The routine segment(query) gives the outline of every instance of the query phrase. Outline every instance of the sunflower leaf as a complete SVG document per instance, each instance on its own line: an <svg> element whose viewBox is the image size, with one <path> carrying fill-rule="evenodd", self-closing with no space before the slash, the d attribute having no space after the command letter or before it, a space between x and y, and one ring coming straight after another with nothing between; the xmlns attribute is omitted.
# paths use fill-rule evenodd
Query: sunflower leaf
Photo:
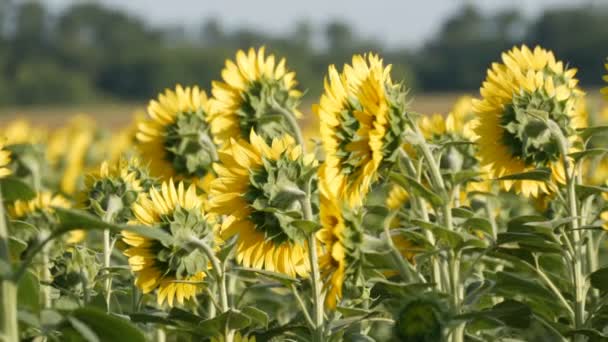
<svg viewBox="0 0 608 342"><path fill-rule="evenodd" d="M546 181L550 180L551 175L551 171L548 169L541 168L539 169L518 173L512 174L495 179L499 181L512 180L529 180L542 181Z"/></svg>
<svg viewBox="0 0 608 342"><path fill-rule="evenodd" d="M592 149L587 149L583 151L577 152L575 152L568 154L570 157L574 158L575 161L581 160L583 158L587 157L600 156L605 154L608 153L608 149L604 148L590 148Z"/></svg>
<svg viewBox="0 0 608 342"><path fill-rule="evenodd" d="M594 127L589 127L582 129L577 130L578 135L582 137L584 141L594 136L600 134L604 134L608 133L608 126L592 126Z"/></svg>
<svg viewBox="0 0 608 342"><path fill-rule="evenodd" d="M409 190L415 194L424 198L429 201L432 205L437 206L443 205L444 201L442 197L432 191L420 183L415 179L409 176L400 174L395 172L391 172L390 177L393 181L404 188Z"/></svg>
<svg viewBox="0 0 608 342"><path fill-rule="evenodd" d="M593 287L600 290L600 291L604 292L608 291L608 267L604 267L590 274L589 278L592 286Z"/></svg>
<svg viewBox="0 0 608 342"><path fill-rule="evenodd" d="M29 200L35 197L36 193L27 183L20 179L12 176L11 176L0 179L0 187L2 191L3 200L7 202L12 202L18 200Z"/></svg>

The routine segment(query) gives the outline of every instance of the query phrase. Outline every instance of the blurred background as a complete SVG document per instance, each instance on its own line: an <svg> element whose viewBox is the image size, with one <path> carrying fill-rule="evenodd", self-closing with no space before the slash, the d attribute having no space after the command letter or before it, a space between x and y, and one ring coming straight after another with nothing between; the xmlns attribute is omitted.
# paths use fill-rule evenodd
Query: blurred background
<svg viewBox="0 0 608 342"><path fill-rule="evenodd" d="M197 84L209 90L211 81L218 78L225 59L233 57L237 49L263 45L276 54L287 57L288 66L295 71L302 88L307 89L306 106L316 101L321 91L323 77L329 64L340 65L349 60L352 54L373 51L381 53L386 61L394 65L394 79L404 79L414 95L413 107L420 112L442 112L448 110L454 97L463 93L476 94L490 62L500 59L500 53L516 44L541 44L578 69L582 86L594 95L601 85L605 59L608 55L608 1L570 0L540 0L528 1L488 0L468 1L446 0L406 1L375 0L371 1L323 0L290 1L272 0L232 0L212 1L190 0L108 0L86 1L60 0L34 1L0 0L0 119L4 121L17 115L29 116L51 123L68 114L87 112L104 118L104 123L128 122L134 109L141 108L160 91L178 82L185 85Z"/></svg>

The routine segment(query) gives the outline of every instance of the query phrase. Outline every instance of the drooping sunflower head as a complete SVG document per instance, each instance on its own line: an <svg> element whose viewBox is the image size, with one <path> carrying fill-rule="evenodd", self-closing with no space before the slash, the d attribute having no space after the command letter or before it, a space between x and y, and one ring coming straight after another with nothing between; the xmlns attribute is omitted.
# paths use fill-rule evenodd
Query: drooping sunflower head
<svg viewBox="0 0 608 342"><path fill-rule="evenodd" d="M320 172L320 221L322 228L316 233L316 237L320 241L322 252L319 258L319 263L326 293L325 302L326 307L333 310L342 298L345 283L356 283L353 279L358 274L358 270L363 261L361 247L363 240L363 234L360 215L344 206L341 200L332 196L327 190L323 176L323 166Z"/></svg>
<svg viewBox="0 0 608 342"><path fill-rule="evenodd" d="M474 101L474 110L478 117L479 123L474 130L478 137L479 154L482 164L491 166L494 178L543 167L550 167L561 158L557 140L551 133L546 122L551 119L559 126L565 136L571 137L585 120L580 118L581 111L577 111L577 103L583 94L577 87L576 69L568 69L563 62L556 60L552 52L537 47L532 50L525 46L516 47L502 55L502 63L494 63L489 71L480 91L482 99ZM507 191L512 187L527 196L531 195L536 196L541 192L548 192L547 185L542 182L527 180L521 181L506 181L500 182Z"/></svg>
<svg viewBox="0 0 608 342"><path fill-rule="evenodd" d="M11 162L11 155L10 151L6 150L4 147L4 142L0 142L0 178L3 178L10 175L12 172L10 168L8 168L8 167Z"/></svg>
<svg viewBox="0 0 608 342"><path fill-rule="evenodd" d="M142 157L149 162L150 171L153 176L167 178L174 177L178 179L202 179L212 177L211 168L217 157L216 148L211 137L209 127L207 122L210 111L210 106L206 93L197 86L185 88L178 84L174 90L167 89L164 93L159 94L158 98L150 101L148 108L148 119L139 122L136 137Z"/></svg>
<svg viewBox="0 0 608 342"><path fill-rule="evenodd" d="M303 219L303 207L301 202L310 181L316 171L316 162L312 155L303 156L301 147L296 145L293 138L287 135L273 140L270 146L262 138L252 131L250 137L250 142L231 140L219 154L221 162L215 165L215 170L219 177L211 183L209 203L209 210L219 215L228 215L221 228L222 238L227 239L238 234L236 256L238 262L247 267L261 268L295 277L307 275L309 270L307 236L297 225L298 221Z"/></svg>
<svg viewBox="0 0 608 342"><path fill-rule="evenodd" d="M61 195L52 193L48 191L41 191L36 194L36 196L28 200L17 200L8 206L8 213L11 220L25 223L25 225L17 225L11 234L25 241L27 241L40 237L40 231L49 231L57 221L55 217L55 213L52 207L66 208L70 208L72 205L70 201Z"/></svg>
<svg viewBox="0 0 608 342"><path fill-rule="evenodd" d="M295 72L287 71L285 58L277 62L274 55L265 56L265 47L256 50L251 48L246 52L241 50L237 52L235 61L227 60L221 74L223 81L216 81L212 83L213 104L213 114L210 118L210 123L214 138L219 145L223 145L229 142L231 138L236 139L240 138L247 139L251 130L255 130L257 134L268 140L281 136L286 133L294 134L290 132L289 127L278 114L281 109L292 113L297 117L302 116L297 109L302 93L296 89L297 82L295 78Z"/></svg>
<svg viewBox="0 0 608 342"><path fill-rule="evenodd" d="M103 217L117 223L125 223L134 218L131 208L141 193L147 192L154 185L155 181L149 177L147 170L140 163L138 159L134 159L128 160L122 159L111 164L104 161L101 166L98 172L87 175L85 179L85 190L81 192L79 202L90 211L98 216Z"/></svg>
<svg viewBox="0 0 608 342"><path fill-rule="evenodd" d="M201 283L205 277L209 261L206 255L198 250L187 250L181 247L184 241L192 237L202 240L212 248L216 247L220 242L215 232L213 218L205 213L203 209L203 199L197 193L196 187L192 185L186 189L182 181L176 187L172 180L163 183L160 189L151 188L147 194L139 197L132 207L135 218L129 224L158 227L173 236L173 241L161 241L148 238L129 231L122 231L123 240L128 246L124 251L131 269L136 275L135 284L146 294L158 288L157 301L160 305L166 301L172 307L176 299L179 304L183 304L185 300L192 299L201 288Z"/></svg>
<svg viewBox="0 0 608 342"><path fill-rule="evenodd" d="M406 125L405 112L405 93L402 86L393 83L390 77L391 66L384 66L382 59L372 53L365 56L357 55L353 56L352 65L346 65L341 74L333 65L329 67L328 75L325 81L325 91L318 104L313 108L320 120L320 129L325 155L326 172L330 186L329 190L334 196L346 198L349 205L361 205L372 184L378 177L378 171L392 162L402 142L401 137Z"/></svg>

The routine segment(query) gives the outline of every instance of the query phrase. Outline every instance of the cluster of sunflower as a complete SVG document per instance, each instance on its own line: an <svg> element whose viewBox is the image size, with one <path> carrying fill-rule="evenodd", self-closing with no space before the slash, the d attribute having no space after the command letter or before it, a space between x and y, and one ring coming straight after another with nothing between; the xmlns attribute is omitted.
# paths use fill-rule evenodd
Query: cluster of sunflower
<svg viewBox="0 0 608 342"><path fill-rule="evenodd" d="M29 338L105 340L113 338L166 341L186 338L217 341L293 340L302 341L375 340L382 341L452 341L522 339L593 341L608 338L605 300L608 272L603 259L608 200L606 178L606 111L594 113L576 79L576 72L544 48L520 46L504 53L489 69L478 98L458 97L449 113L425 115L411 111L407 85L392 80L390 67L376 54L356 55L341 68L330 66L324 81L324 92L311 110L319 123L318 144L309 144L298 123L302 96L293 71L263 48L239 52L227 62L209 95L200 86L174 86L150 101L145 115L137 115L132 126L113 135L98 129L90 118L78 116L65 127L49 132L19 120L5 126L0 154L0 183L8 220L0 221L2 335L8 341Z"/></svg>

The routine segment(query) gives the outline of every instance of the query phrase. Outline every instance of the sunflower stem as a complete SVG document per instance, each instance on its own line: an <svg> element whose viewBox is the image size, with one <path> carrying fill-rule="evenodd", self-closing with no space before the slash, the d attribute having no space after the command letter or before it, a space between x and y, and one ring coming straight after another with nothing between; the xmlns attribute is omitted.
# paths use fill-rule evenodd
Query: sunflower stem
<svg viewBox="0 0 608 342"><path fill-rule="evenodd" d="M315 232L308 235L309 255L309 260L311 267L311 285L313 293L314 323L313 341L318 342L324 342L324 313L322 287L318 261L316 238ZM310 181L306 183L305 192L305 197L301 199L304 219L311 221L314 219L312 211L310 193Z"/></svg>
<svg viewBox="0 0 608 342"><path fill-rule="evenodd" d="M275 103L271 108L278 113L284 118L285 118L293 133L298 144L301 146L303 154L305 154L306 148L305 142L300 127L297 122L295 115L290 111L286 109Z"/></svg>
<svg viewBox="0 0 608 342"><path fill-rule="evenodd" d="M414 166L410 158L404 150L400 147L399 151L399 155L402 162L410 176L420 181L420 174ZM431 256L432 272L432 280L439 291L443 290L441 274L441 271L437 256ZM413 203L415 203L419 210L423 221L429 222L429 217L425 202L418 196L411 196ZM431 231L425 229L424 231L426 239L435 248L435 237Z"/></svg>
<svg viewBox="0 0 608 342"><path fill-rule="evenodd" d="M561 153L567 188L569 214L572 219L571 224L571 233L574 253L572 262L574 290L575 308L575 329L583 328L585 320L585 279L583 273L583 264L584 247L582 243L579 228L578 204L576 193L576 171L568 157L569 143L558 124L549 119L546 122L549 129L558 141L558 145ZM581 336L577 336L575 340L580 340Z"/></svg>
<svg viewBox="0 0 608 342"><path fill-rule="evenodd" d="M1 307L0 322L0 336L4 342L17 342L19 339L19 333L17 315L17 281L9 277L0 277L0 303ZM0 190L0 260L7 265L11 265L11 261L8 244L9 236L8 230L6 222L1 189Z"/></svg>
<svg viewBox="0 0 608 342"><path fill-rule="evenodd" d="M109 229L105 229L103 232L103 248L104 268L107 273L107 277L105 283L105 300L107 313L111 313L112 276L109 269L111 266L111 256L113 245L111 242L111 235ZM108 207L102 219L105 223L113 223L115 214L122 208L122 200L116 196L111 196L108 201Z"/></svg>
<svg viewBox="0 0 608 342"><path fill-rule="evenodd" d="M221 262L215 255L212 249L203 241L192 235L187 241L196 248L202 251L207 257L211 263L217 283L219 291L219 303L222 313L226 312L230 310L227 291L226 280L226 264ZM234 337L234 332L226 325L224 329L225 342L232 342Z"/></svg>
<svg viewBox="0 0 608 342"><path fill-rule="evenodd" d="M412 282L413 278L409 268L406 262L394 243L390 231L390 224L396 215L396 212L385 218L383 227L386 243L390 250L393 260L397 266L400 274L403 279L407 282Z"/></svg>
<svg viewBox="0 0 608 342"><path fill-rule="evenodd" d="M304 316L306 321L309 326L310 327L314 329L315 325L310 315L306 306L301 297L297 291L296 286L292 284L291 283L290 288Z"/></svg>

